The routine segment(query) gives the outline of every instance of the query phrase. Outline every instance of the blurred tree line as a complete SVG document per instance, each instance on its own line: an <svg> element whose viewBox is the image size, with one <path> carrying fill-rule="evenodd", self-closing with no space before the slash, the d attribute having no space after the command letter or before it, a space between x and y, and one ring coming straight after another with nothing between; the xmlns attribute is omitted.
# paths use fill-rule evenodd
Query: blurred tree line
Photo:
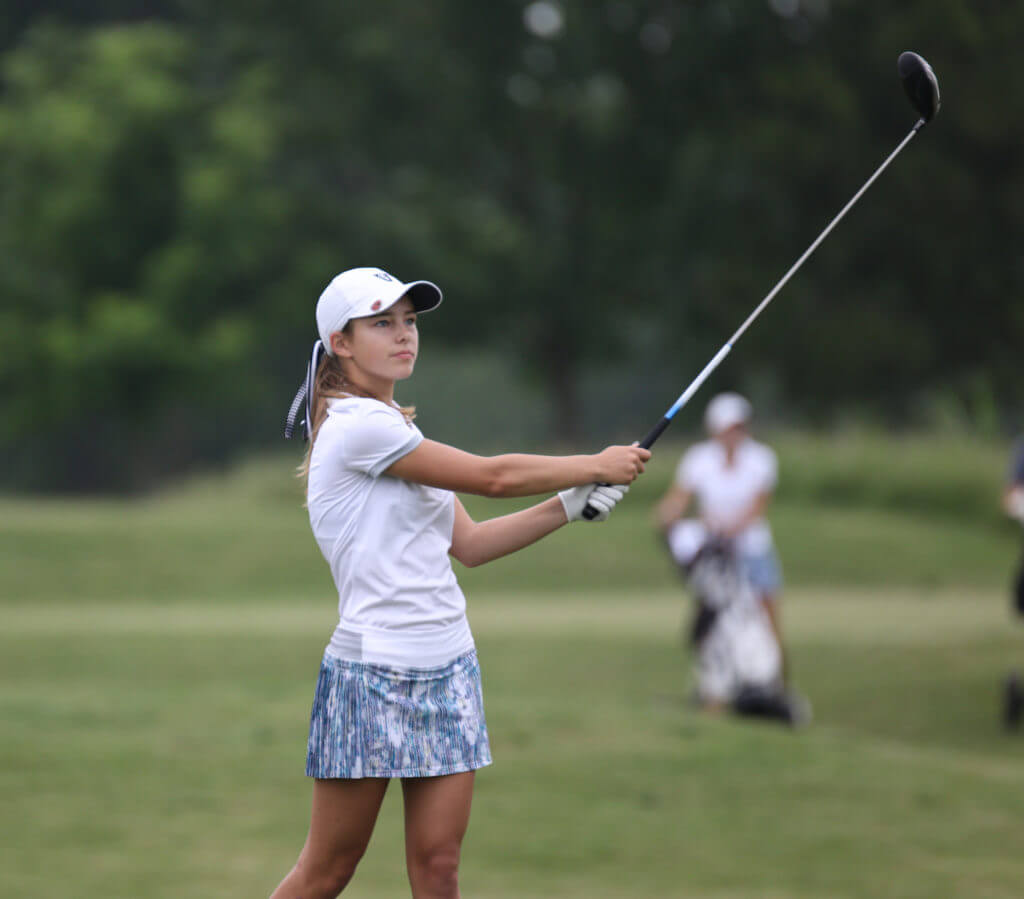
<svg viewBox="0 0 1024 899"><path fill-rule="evenodd" d="M9 489L137 489L193 465L273 443L314 335L313 303L333 273L355 265L381 265L401 277L437 280L447 304L428 324L430 345L487 347L511 360L551 402L553 438L579 443L603 397L583 388L587 373L612 373L629 421L602 421L603 433L646 430L638 409L661 412L914 124L894 70L898 52L914 48L934 65L943 89L943 110L812 258L730 358L721 378L763 399L778 414L824 424L853 408L889 421L912 421L934 397L1004 421L1023 405L1017 362L1024 330L1022 232L1021 85L1010 64L1024 37L1024 3L926 0L697 0L350 2L21 0L0 12L0 484Z"/></svg>

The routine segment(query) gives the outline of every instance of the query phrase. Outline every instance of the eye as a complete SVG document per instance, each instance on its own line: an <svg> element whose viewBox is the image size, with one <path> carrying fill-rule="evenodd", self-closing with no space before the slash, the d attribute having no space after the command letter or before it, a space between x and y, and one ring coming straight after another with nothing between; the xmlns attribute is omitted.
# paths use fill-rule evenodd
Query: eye
<svg viewBox="0 0 1024 899"><path fill-rule="evenodd" d="M382 326L386 327L390 325L390 320L385 318L379 319L374 323L374 327L382 327Z"/></svg>
<svg viewBox="0 0 1024 899"><path fill-rule="evenodd" d="M411 316L406 319L406 324L411 326L415 326L417 322L417 316Z"/></svg>

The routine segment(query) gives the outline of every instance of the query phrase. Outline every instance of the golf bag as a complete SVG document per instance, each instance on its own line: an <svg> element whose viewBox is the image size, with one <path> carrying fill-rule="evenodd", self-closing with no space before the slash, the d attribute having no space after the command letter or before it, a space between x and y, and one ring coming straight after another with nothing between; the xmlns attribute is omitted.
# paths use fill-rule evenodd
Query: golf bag
<svg viewBox="0 0 1024 899"><path fill-rule="evenodd" d="M786 692L782 678L782 655L772 624L756 590L748 578L731 542L711 537L700 522L690 520L677 523L668 534L669 549L693 595L695 606L688 639L694 655L698 699L705 705L727 706L741 714L778 718L794 723L804 716L804 710L796 707L797 698Z"/></svg>

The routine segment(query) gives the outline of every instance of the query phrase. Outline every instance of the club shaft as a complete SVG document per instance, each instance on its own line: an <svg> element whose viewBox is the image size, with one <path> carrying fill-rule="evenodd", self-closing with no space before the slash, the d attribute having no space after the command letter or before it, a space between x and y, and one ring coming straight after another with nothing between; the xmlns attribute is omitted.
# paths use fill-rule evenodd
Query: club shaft
<svg viewBox="0 0 1024 899"><path fill-rule="evenodd" d="M926 122L922 118L895 149L875 171L805 251L730 338L729 344L734 344L766 307L781 289L829 234L881 174L917 133Z"/></svg>
<svg viewBox="0 0 1024 899"><path fill-rule="evenodd" d="M679 397L666 413L665 418L671 420L688 402L704 382L728 354L738 340L803 264L906 145L925 124L925 120L921 119L895 149L875 171L777 283L695 379Z"/></svg>
<svg viewBox="0 0 1024 899"><path fill-rule="evenodd" d="M927 119L921 118L901 142L874 172L762 300L754 310L670 407L662 418L640 442L640 446L649 449L667 428L676 414L684 407L707 379L731 351L734 345L783 287L824 240L880 175L926 123ZM582 514L590 520L596 516L598 510L588 505Z"/></svg>
<svg viewBox="0 0 1024 899"><path fill-rule="evenodd" d="M732 348L734 338L723 345L712 359L678 398L666 413L666 418L671 420L679 410L685 406L691 398L729 353Z"/></svg>

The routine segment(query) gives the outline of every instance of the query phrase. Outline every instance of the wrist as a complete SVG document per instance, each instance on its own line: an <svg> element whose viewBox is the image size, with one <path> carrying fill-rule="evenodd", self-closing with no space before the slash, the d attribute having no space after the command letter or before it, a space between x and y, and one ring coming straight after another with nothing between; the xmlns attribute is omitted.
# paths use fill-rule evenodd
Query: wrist
<svg viewBox="0 0 1024 899"><path fill-rule="evenodd" d="M553 522L556 528L570 523L569 511L560 492L548 501L550 506L550 512L553 518Z"/></svg>

